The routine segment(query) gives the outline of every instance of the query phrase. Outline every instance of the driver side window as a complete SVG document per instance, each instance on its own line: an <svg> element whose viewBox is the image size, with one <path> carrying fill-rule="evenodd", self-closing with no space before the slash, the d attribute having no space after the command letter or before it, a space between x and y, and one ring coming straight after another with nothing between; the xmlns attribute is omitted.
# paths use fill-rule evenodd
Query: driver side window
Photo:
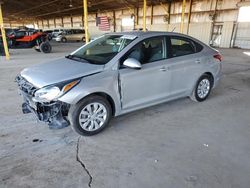
<svg viewBox="0 0 250 188"><path fill-rule="evenodd" d="M153 38L146 39L140 42L136 45L122 58L122 62L129 58L133 58L137 60L142 64L152 63L153 62L161 60L166 59L166 56L165 37L151 37Z"/></svg>

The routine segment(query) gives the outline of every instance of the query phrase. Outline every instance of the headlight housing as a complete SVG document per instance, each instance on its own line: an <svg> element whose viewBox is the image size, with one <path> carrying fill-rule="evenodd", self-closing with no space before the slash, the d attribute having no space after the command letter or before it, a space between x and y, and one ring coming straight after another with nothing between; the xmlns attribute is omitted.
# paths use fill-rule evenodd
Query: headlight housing
<svg viewBox="0 0 250 188"><path fill-rule="evenodd" d="M34 97L31 99L35 102L50 102L54 100L56 100L67 92L75 86L81 81L79 80L75 80L70 82L65 83L65 82L60 84L49 86L42 88L38 90L34 93Z"/></svg>

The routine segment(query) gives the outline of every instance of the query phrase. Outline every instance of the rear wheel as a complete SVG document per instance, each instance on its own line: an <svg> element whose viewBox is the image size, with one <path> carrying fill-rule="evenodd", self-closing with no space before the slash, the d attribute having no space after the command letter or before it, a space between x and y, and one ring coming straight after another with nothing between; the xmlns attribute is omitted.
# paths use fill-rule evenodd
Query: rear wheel
<svg viewBox="0 0 250 188"><path fill-rule="evenodd" d="M51 44L50 46L49 42L42 42L40 45L40 51L44 53L50 53L52 49Z"/></svg>
<svg viewBox="0 0 250 188"><path fill-rule="evenodd" d="M192 100L199 102L201 102L207 99L211 91L213 84L212 77L209 75L205 74L201 76L197 82L197 83L191 97Z"/></svg>
<svg viewBox="0 0 250 188"><path fill-rule="evenodd" d="M70 108L68 118L69 116L69 120L72 127L78 134L88 136L94 135L98 133L104 129L108 124L111 118L112 114L111 107L109 103L105 98L98 96L91 96L82 100L82 101L75 105Z"/></svg>

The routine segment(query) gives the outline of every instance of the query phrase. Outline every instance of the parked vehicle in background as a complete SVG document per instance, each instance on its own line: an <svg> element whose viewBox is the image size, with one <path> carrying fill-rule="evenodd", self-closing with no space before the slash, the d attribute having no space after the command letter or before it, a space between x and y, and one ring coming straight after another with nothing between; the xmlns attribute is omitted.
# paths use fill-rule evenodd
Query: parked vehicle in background
<svg viewBox="0 0 250 188"><path fill-rule="evenodd" d="M14 28L15 29L11 28L5 28L5 32L7 41L8 43L8 47L11 48L11 42L8 37L10 35L19 30L20 29ZM5 53L3 44L2 33L2 32L0 28L0 56L5 56Z"/></svg>
<svg viewBox="0 0 250 188"><path fill-rule="evenodd" d="M1 32L1 28L0 30L0 56L5 56L5 53L4 49L2 36Z"/></svg>
<svg viewBox="0 0 250 188"><path fill-rule="evenodd" d="M19 30L18 28L5 28L5 30L6 36L10 35L10 34Z"/></svg>
<svg viewBox="0 0 250 188"><path fill-rule="evenodd" d="M51 35L52 35L52 39L56 38L58 35L62 33L65 29L54 29Z"/></svg>
<svg viewBox="0 0 250 188"><path fill-rule="evenodd" d="M51 39L52 41L53 35L52 37L53 30L45 30L44 33L46 33L48 37L49 42Z"/></svg>
<svg viewBox="0 0 250 188"><path fill-rule="evenodd" d="M64 30L61 34L60 32L54 39L55 40L58 42L65 42L63 43L70 41L81 41L85 42L85 31L82 29L68 29Z"/></svg>
<svg viewBox="0 0 250 188"><path fill-rule="evenodd" d="M189 96L192 100L201 102L207 99L212 89L217 86L221 76L222 58L218 51L193 38L186 35L170 32L126 32L122 33L117 33L107 34L83 46L64 58L26 68L16 78L19 88L24 100L22 107L24 113L34 112L40 121L47 122L51 128L61 128L70 124L75 131L82 135L93 135L98 133L106 127L112 117L175 99Z"/></svg>
<svg viewBox="0 0 250 188"><path fill-rule="evenodd" d="M47 34L31 28L25 28L21 29L15 30L8 35L7 34L8 45L9 43L9 48L17 49L24 48L32 48L34 47L36 51L46 53L50 53L52 49L52 48L48 41L47 40Z"/></svg>

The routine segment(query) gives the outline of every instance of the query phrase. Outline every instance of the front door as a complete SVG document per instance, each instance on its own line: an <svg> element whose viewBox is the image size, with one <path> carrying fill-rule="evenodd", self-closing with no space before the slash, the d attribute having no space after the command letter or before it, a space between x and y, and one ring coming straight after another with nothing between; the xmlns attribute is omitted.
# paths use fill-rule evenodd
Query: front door
<svg viewBox="0 0 250 188"><path fill-rule="evenodd" d="M126 111L126 110L138 108L152 104L164 99L169 95L170 79L171 75L168 70L166 50L166 42L165 37L153 37L138 43L130 52L126 54L124 59L131 58L137 59L142 64L142 68L139 70L129 68L121 67L119 71L121 87L121 91L122 109Z"/></svg>

